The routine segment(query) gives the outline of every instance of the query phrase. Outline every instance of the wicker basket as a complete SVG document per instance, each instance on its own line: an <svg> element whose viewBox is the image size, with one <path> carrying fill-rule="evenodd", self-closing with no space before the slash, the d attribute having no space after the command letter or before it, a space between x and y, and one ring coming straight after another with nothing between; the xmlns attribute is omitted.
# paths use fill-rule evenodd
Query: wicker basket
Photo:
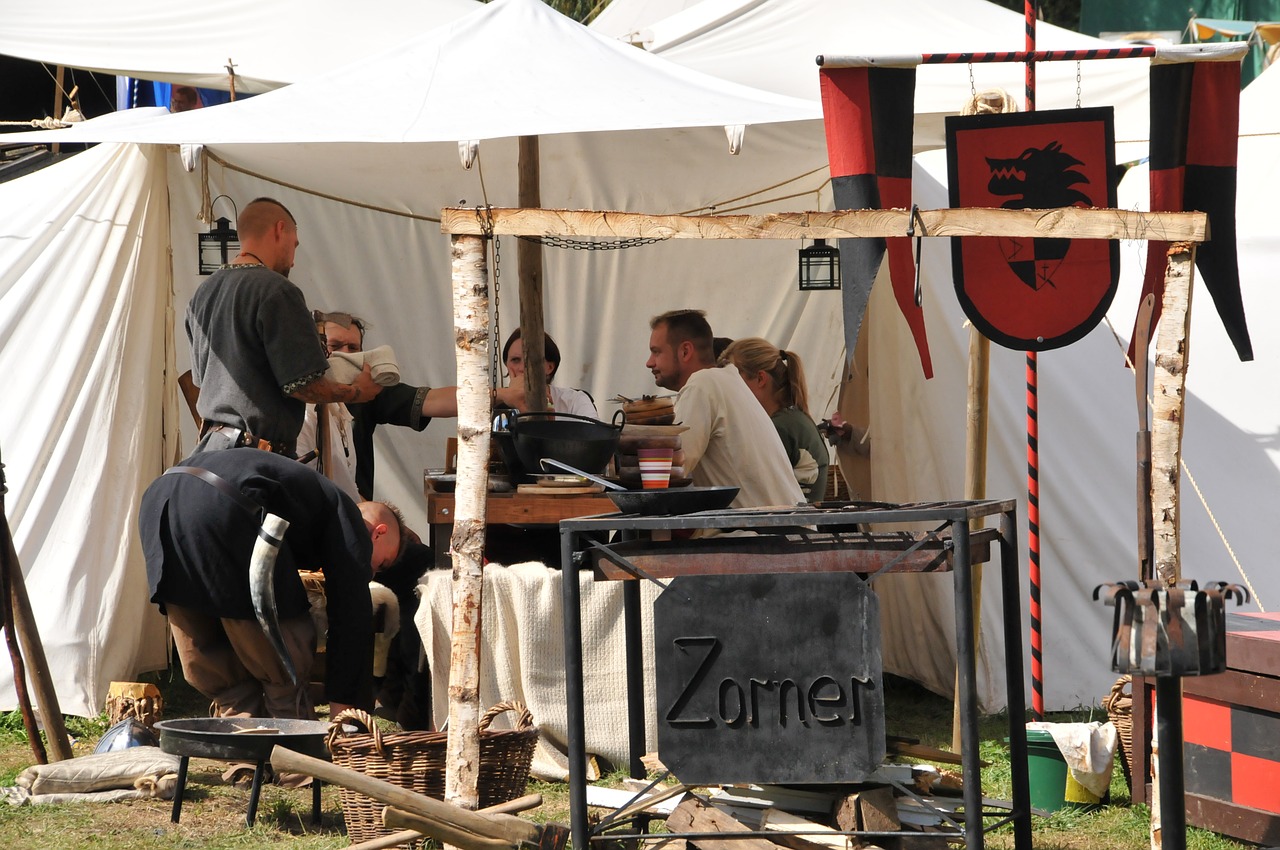
<svg viewBox="0 0 1280 850"><path fill-rule="evenodd" d="M1121 764L1126 783L1132 793L1132 761L1133 757L1132 738L1132 692L1131 688L1132 678L1129 674L1119 678L1112 687L1110 694L1102 700L1102 704L1118 733Z"/></svg>
<svg viewBox="0 0 1280 850"><path fill-rule="evenodd" d="M329 736L329 747L335 764L437 799L444 799L447 732L417 732L383 733L368 714L359 710L346 710L336 717ZM539 733L527 708L520 703L504 702L491 707L480 719L480 766L477 789L481 808L512 800L524 794ZM340 798L349 839L353 844L392 834L396 831L383 826L381 814L385 805L357 792L342 787ZM495 716L513 710L517 715L513 730L492 731L488 729ZM365 733L344 733L341 724L346 721L356 721L372 731Z"/></svg>

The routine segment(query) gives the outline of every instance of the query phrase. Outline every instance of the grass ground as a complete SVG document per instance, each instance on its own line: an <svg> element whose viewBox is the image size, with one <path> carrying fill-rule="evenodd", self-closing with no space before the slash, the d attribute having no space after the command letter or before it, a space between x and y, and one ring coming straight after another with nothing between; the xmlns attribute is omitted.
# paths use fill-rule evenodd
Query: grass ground
<svg viewBox="0 0 1280 850"><path fill-rule="evenodd" d="M310 823L311 791L264 787L255 827L246 829L244 819L249 793L220 782L223 763L192 759L180 825L170 823L171 803L158 801L30 807L0 806L0 845L7 848L49 848L56 850L128 850L135 848L200 848L206 850L284 846L305 850L347 847L337 789L326 786L323 792L323 819L318 828ZM1034 845L1039 850L1129 850L1148 846L1149 811L1131 803L1122 774L1117 769L1111 790L1111 804L1094 812L1062 811L1034 821ZM922 744L950 749L952 703L908 682L891 677L886 680L886 720L889 733L919 739ZM981 721L982 758L992 763L984 772L984 795L1001 799L1010 797L1006 718L997 715ZM34 760L17 715L0 717L0 785L7 785ZM206 703L177 676L158 674L150 677L165 695L165 717L204 716ZM567 790L558 783L532 783L529 791L544 794L544 807L526 815L535 820L568 823ZM70 721L76 755L90 753L106 726L105 717ZM1243 850L1247 846L1194 828L1186 838L1190 850ZM987 836L987 846L1001 850L1013 847L1012 832L1007 828ZM1048 718L1052 720L1107 719L1099 709ZM604 779L605 784L615 784L621 777Z"/></svg>

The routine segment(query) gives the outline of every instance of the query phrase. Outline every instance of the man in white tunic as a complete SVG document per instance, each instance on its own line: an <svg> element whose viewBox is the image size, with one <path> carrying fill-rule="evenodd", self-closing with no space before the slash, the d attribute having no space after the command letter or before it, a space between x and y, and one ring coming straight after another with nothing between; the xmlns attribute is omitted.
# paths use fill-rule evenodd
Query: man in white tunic
<svg viewBox="0 0 1280 850"><path fill-rule="evenodd" d="M680 435L687 470L696 486L738 486L740 490L731 507L793 506L805 502L784 447L768 415L733 368L715 368L712 331L702 310L674 310L652 318L647 366L659 387L678 392L675 407L675 420L689 428Z"/></svg>

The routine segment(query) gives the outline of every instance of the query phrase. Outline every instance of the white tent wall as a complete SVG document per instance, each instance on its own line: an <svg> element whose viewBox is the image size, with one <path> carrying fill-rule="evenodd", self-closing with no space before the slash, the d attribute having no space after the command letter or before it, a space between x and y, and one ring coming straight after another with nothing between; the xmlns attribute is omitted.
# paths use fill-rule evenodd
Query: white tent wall
<svg viewBox="0 0 1280 850"><path fill-rule="evenodd" d="M174 456L175 386L164 373L171 324L170 273L165 241L148 236L168 229L164 156L149 156L134 146L104 146L0 187L0 357L8 402L0 407L0 440L8 486L5 508L62 711L75 714L97 715L110 681L165 664L164 623L149 602L137 530L138 493ZM17 705L8 653L0 659L0 707Z"/></svg>

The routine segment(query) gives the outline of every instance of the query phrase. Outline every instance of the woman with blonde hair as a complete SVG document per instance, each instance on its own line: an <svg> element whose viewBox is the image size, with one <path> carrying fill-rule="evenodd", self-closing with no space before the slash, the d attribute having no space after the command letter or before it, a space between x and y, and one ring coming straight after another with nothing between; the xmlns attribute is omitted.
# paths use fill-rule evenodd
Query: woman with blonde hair
<svg viewBox="0 0 1280 850"><path fill-rule="evenodd" d="M802 492L810 502L821 501L825 496L830 455L825 442L808 412L807 390L801 358L795 353L780 349L761 338L754 337L734 340L719 357L719 365L733 365L770 417L786 450Z"/></svg>

